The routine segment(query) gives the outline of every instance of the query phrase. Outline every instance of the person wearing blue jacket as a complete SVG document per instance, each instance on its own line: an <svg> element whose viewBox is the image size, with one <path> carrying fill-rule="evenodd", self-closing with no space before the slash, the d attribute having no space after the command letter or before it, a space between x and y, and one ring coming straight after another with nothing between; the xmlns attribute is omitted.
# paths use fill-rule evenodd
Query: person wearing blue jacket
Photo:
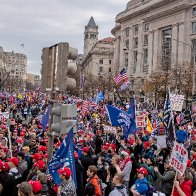
<svg viewBox="0 0 196 196"><path fill-rule="evenodd" d="M178 144L179 143L183 143L183 144L187 141L188 137L188 133L184 130L182 126L181 127L180 125L179 130L176 131L176 136Z"/></svg>
<svg viewBox="0 0 196 196"><path fill-rule="evenodd" d="M146 196L146 194L148 190L148 185L146 177L148 173L148 171L143 167L142 167L138 169L137 170L138 179L135 182L133 186L131 187L131 191L133 194L134 195L142 195Z"/></svg>

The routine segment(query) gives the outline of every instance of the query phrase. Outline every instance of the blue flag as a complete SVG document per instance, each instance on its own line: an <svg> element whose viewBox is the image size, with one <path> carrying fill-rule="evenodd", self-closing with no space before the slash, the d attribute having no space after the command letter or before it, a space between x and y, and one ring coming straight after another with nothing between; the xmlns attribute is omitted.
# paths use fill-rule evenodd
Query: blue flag
<svg viewBox="0 0 196 196"><path fill-rule="evenodd" d="M50 113L49 106L46 112L42 117L40 124L42 125L43 129L44 131L48 125L49 121L49 117Z"/></svg>
<svg viewBox="0 0 196 196"><path fill-rule="evenodd" d="M96 98L96 102L102 102L104 99L104 95L103 91L101 91L97 94Z"/></svg>
<svg viewBox="0 0 196 196"><path fill-rule="evenodd" d="M129 114L128 114L124 111L120 110L120 109L110 105L106 105L106 107L110 120L112 126L119 126L124 127L128 130L130 129L131 125L131 119Z"/></svg>
<svg viewBox="0 0 196 196"><path fill-rule="evenodd" d="M73 134L73 127L69 132L66 137L63 141L60 147L56 152L52 159L51 160L48 164L48 168L49 172L52 176L54 181L57 185L61 184L62 181L61 180L59 177L58 171L56 170L60 169L65 166L70 168L72 173L72 179L74 179L75 186L77 186L76 181L75 162L74 157L74 153Z"/></svg>
<svg viewBox="0 0 196 196"><path fill-rule="evenodd" d="M132 97L130 101L130 106L127 112L130 116L131 120L131 126L129 130L128 129L128 134L131 134L135 132L136 130L136 121L135 106L135 101Z"/></svg>

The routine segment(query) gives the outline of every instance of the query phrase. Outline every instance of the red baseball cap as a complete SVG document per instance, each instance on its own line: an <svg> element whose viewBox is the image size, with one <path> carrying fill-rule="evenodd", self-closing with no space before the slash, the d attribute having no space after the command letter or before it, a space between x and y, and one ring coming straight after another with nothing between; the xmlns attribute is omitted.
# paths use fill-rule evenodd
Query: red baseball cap
<svg viewBox="0 0 196 196"><path fill-rule="evenodd" d="M104 145L102 147L103 150L108 150L108 146Z"/></svg>
<svg viewBox="0 0 196 196"><path fill-rule="evenodd" d="M19 143L21 144L23 141L22 139L18 139L14 142Z"/></svg>
<svg viewBox="0 0 196 196"><path fill-rule="evenodd" d="M144 149L145 149L149 147L150 147L150 143L151 142L147 141L146 142L145 141L143 145Z"/></svg>
<svg viewBox="0 0 196 196"><path fill-rule="evenodd" d="M115 151L116 149L116 145L114 144L110 144L110 147L113 148L111 149Z"/></svg>
<svg viewBox="0 0 196 196"><path fill-rule="evenodd" d="M148 172L144 167L140 167L142 168L136 169L138 173L142 173L145 177L148 173Z"/></svg>
<svg viewBox="0 0 196 196"><path fill-rule="evenodd" d="M43 156L43 158L48 158L48 154L46 152Z"/></svg>
<svg viewBox="0 0 196 196"><path fill-rule="evenodd" d="M40 160L37 161L37 162L33 164L34 167L38 167L38 169L45 169L46 165L44 161Z"/></svg>
<svg viewBox="0 0 196 196"><path fill-rule="evenodd" d="M42 159L42 155L40 153L36 153L33 155L31 155L31 158L37 160L37 161L41 159Z"/></svg>
<svg viewBox="0 0 196 196"><path fill-rule="evenodd" d="M58 170L57 170L59 174L62 174L68 178L71 176L71 172L70 168L66 167L63 168Z"/></svg>
<svg viewBox="0 0 196 196"><path fill-rule="evenodd" d="M6 129L6 125L1 125L2 130L3 129Z"/></svg>
<svg viewBox="0 0 196 196"><path fill-rule="evenodd" d="M6 159L9 161L7 162L11 162L16 166L18 166L19 162L18 158L14 157Z"/></svg>
<svg viewBox="0 0 196 196"><path fill-rule="evenodd" d="M88 153L89 152L89 148L88 147L84 147L82 150L82 152L84 152Z"/></svg>
<svg viewBox="0 0 196 196"><path fill-rule="evenodd" d="M43 151L43 152L47 151L47 147L45 146L39 146L38 149L38 151Z"/></svg>
<svg viewBox="0 0 196 196"><path fill-rule="evenodd" d="M74 158L78 159L78 154L75 150L74 153Z"/></svg>
<svg viewBox="0 0 196 196"><path fill-rule="evenodd" d="M42 185L40 181L36 181L30 180L28 183L32 186L33 190L33 193L37 194L38 193L42 190Z"/></svg>
<svg viewBox="0 0 196 196"><path fill-rule="evenodd" d="M188 159L187 163L187 167L191 167L192 165L192 163L190 159Z"/></svg>
<svg viewBox="0 0 196 196"><path fill-rule="evenodd" d="M20 134L20 136L25 136L25 132L23 131L21 131Z"/></svg>

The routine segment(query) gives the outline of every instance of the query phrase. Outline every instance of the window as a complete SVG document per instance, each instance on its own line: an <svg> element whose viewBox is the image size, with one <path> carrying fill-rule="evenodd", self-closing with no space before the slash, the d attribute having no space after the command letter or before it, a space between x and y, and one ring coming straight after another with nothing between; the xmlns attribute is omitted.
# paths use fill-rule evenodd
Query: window
<svg viewBox="0 0 196 196"><path fill-rule="evenodd" d="M196 7L194 8L193 9L192 15L195 16L196 16Z"/></svg>
<svg viewBox="0 0 196 196"><path fill-rule="evenodd" d="M128 67L128 53L125 53L125 67Z"/></svg>
<svg viewBox="0 0 196 196"><path fill-rule="evenodd" d="M137 63L137 58L138 52L136 51L133 52L134 58L134 62L133 73L137 72L136 71Z"/></svg>
<svg viewBox="0 0 196 196"><path fill-rule="evenodd" d="M192 33L196 33L196 21L192 23Z"/></svg>
<svg viewBox="0 0 196 196"><path fill-rule="evenodd" d="M134 48L137 48L138 46L138 38L134 38L133 42L134 44Z"/></svg>
<svg viewBox="0 0 196 196"><path fill-rule="evenodd" d="M99 72L102 73L103 71L103 67L99 67Z"/></svg>
<svg viewBox="0 0 196 196"><path fill-rule="evenodd" d="M111 72L111 68L109 68L109 72Z"/></svg>
<svg viewBox="0 0 196 196"><path fill-rule="evenodd" d="M138 35L138 26L134 26L134 35Z"/></svg>
<svg viewBox="0 0 196 196"><path fill-rule="evenodd" d="M149 23L145 23L144 26L144 30L145 32L149 31Z"/></svg>
<svg viewBox="0 0 196 196"><path fill-rule="evenodd" d="M147 46L148 44L148 35L145 35L144 38L144 45Z"/></svg>
<svg viewBox="0 0 196 196"><path fill-rule="evenodd" d="M144 49L144 53L143 51L144 57L143 70L143 72L146 72L144 73L148 72L148 49Z"/></svg>
<svg viewBox="0 0 196 196"><path fill-rule="evenodd" d="M110 60L109 60L109 61L110 66L112 61Z"/></svg>
<svg viewBox="0 0 196 196"><path fill-rule="evenodd" d="M103 64L103 59L100 59L99 62L101 64Z"/></svg>
<svg viewBox="0 0 196 196"><path fill-rule="evenodd" d="M170 67L171 63L171 56L172 40L172 28L164 30L162 32L162 57L163 69L168 69Z"/></svg>
<svg viewBox="0 0 196 196"><path fill-rule="evenodd" d="M129 40L127 40L129 39L125 40L125 48L128 49L129 49Z"/></svg>
<svg viewBox="0 0 196 196"><path fill-rule="evenodd" d="M129 28L125 29L125 36L128 37L129 37Z"/></svg>
<svg viewBox="0 0 196 196"><path fill-rule="evenodd" d="M90 34L90 39L94 38L94 34Z"/></svg>

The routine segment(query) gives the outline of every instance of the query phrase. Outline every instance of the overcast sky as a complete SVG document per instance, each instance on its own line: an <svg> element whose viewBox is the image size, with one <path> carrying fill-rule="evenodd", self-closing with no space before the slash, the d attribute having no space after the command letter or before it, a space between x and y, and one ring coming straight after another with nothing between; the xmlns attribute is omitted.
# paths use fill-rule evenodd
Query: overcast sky
<svg viewBox="0 0 196 196"><path fill-rule="evenodd" d="M28 58L28 72L40 74L41 62L41 52L43 47L47 47L59 42L69 42L72 47L76 47L79 51L79 53L83 53L83 42L84 28L87 24L91 16L93 16L97 25L99 26L99 39L111 36L111 30L115 24L115 16L126 8L126 3L130 0L0 0L0 45L7 51L21 52L26 54ZM19 45L24 44L24 49Z"/></svg>

